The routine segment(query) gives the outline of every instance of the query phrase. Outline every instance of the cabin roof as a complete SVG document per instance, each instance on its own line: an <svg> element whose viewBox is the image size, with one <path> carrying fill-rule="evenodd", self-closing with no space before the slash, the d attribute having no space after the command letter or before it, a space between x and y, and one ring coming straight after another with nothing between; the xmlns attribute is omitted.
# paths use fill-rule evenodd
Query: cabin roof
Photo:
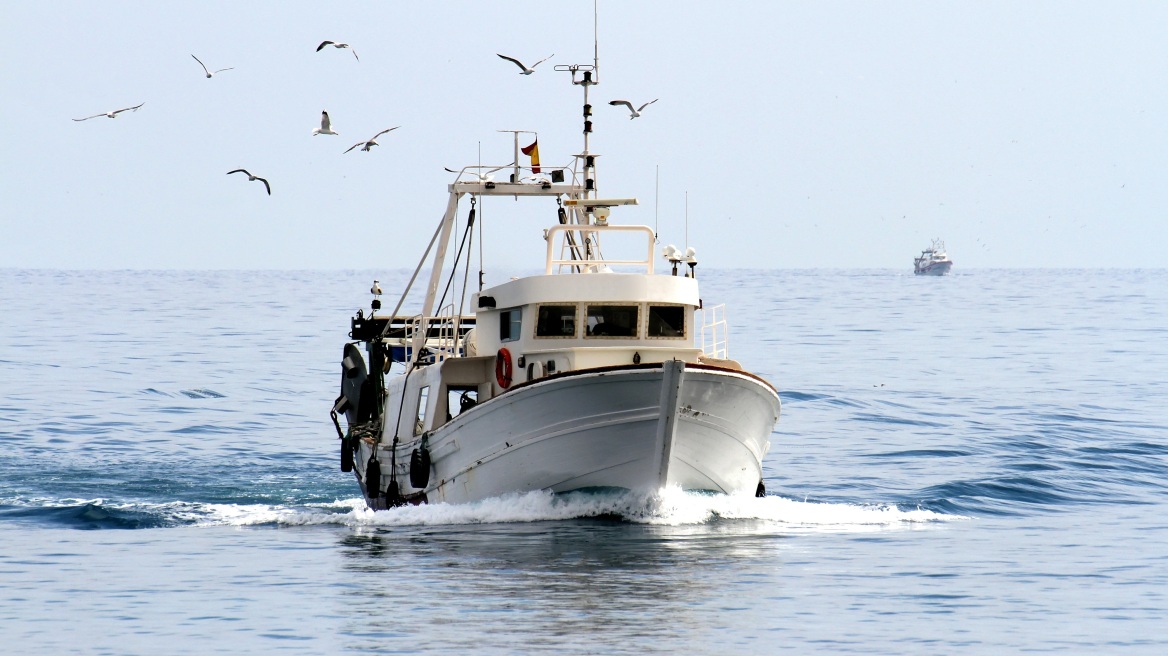
<svg viewBox="0 0 1168 656"><path fill-rule="evenodd" d="M571 275L540 275L516 279L482 290L473 301L473 307L479 307L478 297L493 297L496 307L502 308L539 303L619 302L636 303L642 302L699 305L698 287L696 279L679 276L636 273L587 273Z"/></svg>

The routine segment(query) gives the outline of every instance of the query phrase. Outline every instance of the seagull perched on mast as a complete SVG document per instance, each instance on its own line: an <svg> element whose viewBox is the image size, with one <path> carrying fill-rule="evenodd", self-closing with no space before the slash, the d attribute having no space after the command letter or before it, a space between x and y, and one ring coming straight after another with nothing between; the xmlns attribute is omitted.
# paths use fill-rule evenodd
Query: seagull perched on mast
<svg viewBox="0 0 1168 656"><path fill-rule="evenodd" d="M545 58L540 60L528 67L518 60L514 58L497 53L497 56L505 60L512 62L518 66L521 70L521 75L529 75L535 72L535 68L540 64L554 56L554 53Z"/></svg>
<svg viewBox="0 0 1168 656"><path fill-rule="evenodd" d="M232 70L234 68L232 67L217 70L212 72L194 55L192 53L191 55L202 67L206 74L206 78L211 78L215 74L228 70Z"/></svg>
<svg viewBox="0 0 1168 656"><path fill-rule="evenodd" d="M631 102L624 100L613 100L608 103L615 106L622 105L626 105L631 113L630 120L634 119L640 116L642 111L648 106L658 101L657 98L642 105L638 108L634 108Z"/></svg>
<svg viewBox="0 0 1168 656"><path fill-rule="evenodd" d="M369 152L372 146L380 145L375 140L382 135L399 128L401 126L395 126L395 127L384 130L378 133L368 140L359 142L355 144L345 151L343 153L347 153L361 145L361 151Z"/></svg>
<svg viewBox="0 0 1168 656"><path fill-rule="evenodd" d="M356 51L347 43L340 43L327 40L326 41L322 41L316 49L317 53L326 46L331 45L335 48L342 49L350 49L355 58L359 61Z"/></svg>
<svg viewBox="0 0 1168 656"><path fill-rule="evenodd" d="M237 169L227 172L228 175L236 173L245 173L248 177L249 181L262 181L270 197L271 193L269 182L265 179L254 175L244 169Z"/></svg>
<svg viewBox="0 0 1168 656"><path fill-rule="evenodd" d="M339 134L331 129L331 122L327 111L322 111L321 124L321 128L314 128L312 132L313 137L319 134L334 135L340 136Z"/></svg>
<svg viewBox="0 0 1168 656"><path fill-rule="evenodd" d="M136 111L145 104L143 103L136 106L124 108L104 113L101 113L83 118L77 119L71 119L74 121L82 121L101 116L105 116L109 118L115 118L117 114L127 111Z"/></svg>

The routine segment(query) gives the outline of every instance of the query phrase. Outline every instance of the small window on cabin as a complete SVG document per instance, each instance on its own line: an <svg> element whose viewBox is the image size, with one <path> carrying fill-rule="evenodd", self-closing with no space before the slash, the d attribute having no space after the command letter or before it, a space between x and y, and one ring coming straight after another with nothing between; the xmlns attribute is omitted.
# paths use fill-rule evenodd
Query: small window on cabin
<svg viewBox="0 0 1168 656"><path fill-rule="evenodd" d="M500 311L500 341L504 342L518 340L521 335L521 309L516 309Z"/></svg>
<svg viewBox="0 0 1168 656"><path fill-rule="evenodd" d="M576 333L576 305L540 305L538 312L536 331L536 337L574 337Z"/></svg>
<svg viewBox="0 0 1168 656"><path fill-rule="evenodd" d="M649 305L648 310L647 337L662 338L685 337L685 307L672 305L664 306Z"/></svg>
<svg viewBox="0 0 1168 656"><path fill-rule="evenodd" d="M448 421L477 405L477 386L449 386L447 393L447 411Z"/></svg>
<svg viewBox="0 0 1168 656"><path fill-rule="evenodd" d="M639 307L635 305L588 305L587 310L587 334L591 337L636 337L638 330Z"/></svg>
<svg viewBox="0 0 1168 656"><path fill-rule="evenodd" d="M414 431L414 435L419 435L424 432L428 400L429 386L425 386L420 389L417 410L417 418Z"/></svg>

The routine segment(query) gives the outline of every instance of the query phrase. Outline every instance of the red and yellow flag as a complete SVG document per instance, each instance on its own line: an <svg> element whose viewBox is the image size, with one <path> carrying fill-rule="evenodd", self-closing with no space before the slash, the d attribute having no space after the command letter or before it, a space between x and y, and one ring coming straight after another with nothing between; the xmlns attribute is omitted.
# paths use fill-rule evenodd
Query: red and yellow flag
<svg viewBox="0 0 1168 656"><path fill-rule="evenodd" d="M531 169L534 174L537 174L541 172L538 147L538 138L533 143L528 146L521 148L521 152L525 155L529 155L531 159Z"/></svg>

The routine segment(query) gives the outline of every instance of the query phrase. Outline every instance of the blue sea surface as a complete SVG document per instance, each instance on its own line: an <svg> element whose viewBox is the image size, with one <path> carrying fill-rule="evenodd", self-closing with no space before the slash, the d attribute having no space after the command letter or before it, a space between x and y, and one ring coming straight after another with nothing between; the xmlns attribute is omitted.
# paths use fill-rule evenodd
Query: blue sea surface
<svg viewBox="0 0 1168 656"><path fill-rule="evenodd" d="M364 508L353 476L338 471L338 442L327 413L339 389L341 345L374 277L388 292L403 286L409 271L282 272L0 270L0 645L12 654L331 654L374 653L835 654L1168 653L1168 270L960 270L940 279L889 270L699 270L704 304L727 303L731 356L777 385L784 407L765 465L766 499L683 494L520 494L461 506L439 504L374 512Z"/></svg>

